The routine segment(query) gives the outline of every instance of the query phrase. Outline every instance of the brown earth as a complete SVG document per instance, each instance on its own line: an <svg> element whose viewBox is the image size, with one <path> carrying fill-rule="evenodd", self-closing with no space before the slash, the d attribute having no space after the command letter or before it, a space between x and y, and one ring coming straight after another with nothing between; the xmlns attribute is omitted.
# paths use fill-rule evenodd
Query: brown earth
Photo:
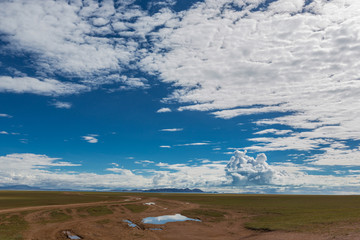
<svg viewBox="0 0 360 240"><path fill-rule="evenodd" d="M125 200L119 201L60 205L20 208L14 209L0 210L0 214L5 213L16 213L26 211L25 219L29 224L28 230L22 234L25 240L64 240L68 239L63 231L70 231L85 240L125 240L140 239L189 240L233 239L260 240L326 240L330 239L343 240L349 240L360 239L360 236L353 234L335 234L330 229L328 233L315 234L311 233L281 232L277 231L271 232L265 232L253 231L245 228L244 224L249 217L241 213L226 211L224 218L216 219L209 217L199 217L202 222L189 221L168 223L161 225L144 224L140 221L145 217L153 217L163 215L169 215L180 213L184 210L196 209L200 207L197 204L153 198L144 198L129 197ZM109 209L111 209L113 213L100 216L93 216L84 211L87 207L95 207L97 206L105 206ZM145 211L139 213L135 213L123 206L127 204L133 204L142 205L149 202L154 202L156 205L149 205ZM138 225L136 228L131 227L123 220L129 220ZM57 218L51 215L54 211L61 214L66 218ZM162 230L152 230L149 228L161 228Z"/></svg>

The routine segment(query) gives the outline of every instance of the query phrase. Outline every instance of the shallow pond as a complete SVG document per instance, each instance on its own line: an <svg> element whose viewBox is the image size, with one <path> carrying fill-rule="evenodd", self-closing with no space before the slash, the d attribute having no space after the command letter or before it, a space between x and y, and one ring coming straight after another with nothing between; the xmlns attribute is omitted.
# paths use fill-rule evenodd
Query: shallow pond
<svg viewBox="0 0 360 240"><path fill-rule="evenodd" d="M82 239L82 238L76 235L69 231L63 231L63 232L67 237L68 238L73 240Z"/></svg>
<svg viewBox="0 0 360 240"><path fill-rule="evenodd" d="M127 224L131 227L135 227L133 228L138 227L138 225L134 223L129 220L123 220L123 222L129 223Z"/></svg>
<svg viewBox="0 0 360 240"><path fill-rule="evenodd" d="M202 220L189 218L180 214L176 214L172 215L166 215L155 217L148 217L143 219L142 221L143 223L152 224L164 224L168 222L188 221L196 221L200 222Z"/></svg>

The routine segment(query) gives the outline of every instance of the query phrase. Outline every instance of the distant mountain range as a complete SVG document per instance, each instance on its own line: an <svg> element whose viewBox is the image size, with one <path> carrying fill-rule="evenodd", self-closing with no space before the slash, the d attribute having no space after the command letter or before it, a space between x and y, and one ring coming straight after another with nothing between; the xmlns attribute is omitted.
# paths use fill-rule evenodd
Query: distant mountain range
<svg viewBox="0 0 360 240"><path fill-rule="evenodd" d="M192 189L186 188L182 189L174 188L161 188L157 189L153 189L143 190L135 189L131 190L117 189L110 190L111 191L114 192L151 192L176 193L202 193L204 192L200 189ZM70 189L46 189L38 187L34 187L26 185L8 185L6 186L0 186L0 190L18 190L39 191L50 191L48 190L57 191L76 191L78 190ZM100 188L96 189L92 190L94 191L105 191ZM107 191L109 190L104 190Z"/></svg>
<svg viewBox="0 0 360 240"><path fill-rule="evenodd" d="M154 189L144 190L141 192L171 192L188 193L203 193L203 191L199 189L191 189L187 188L183 189L171 188L161 188L159 189Z"/></svg>
<svg viewBox="0 0 360 240"><path fill-rule="evenodd" d="M7 186L0 186L0 190L35 190L33 191L38 190L42 190L41 188L37 187L33 187L26 185L9 185Z"/></svg>

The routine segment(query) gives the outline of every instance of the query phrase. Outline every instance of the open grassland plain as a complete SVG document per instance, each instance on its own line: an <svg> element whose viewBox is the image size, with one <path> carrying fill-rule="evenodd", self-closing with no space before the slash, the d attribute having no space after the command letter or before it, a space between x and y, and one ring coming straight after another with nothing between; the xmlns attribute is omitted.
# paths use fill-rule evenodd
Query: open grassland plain
<svg viewBox="0 0 360 240"><path fill-rule="evenodd" d="M26 191L0 191L0 240L52 240L69 239L65 233L69 232L85 240L152 239L245 239L256 240L305 239L309 240L336 239L340 240L360 239L360 196L325 196L303 195L245 195L223 194L135 193L76 192ZM173 222L160 225L142 223L142 218L179 214L202 221ZM131 227L124 220L132 221L137 227Z"/></svg>

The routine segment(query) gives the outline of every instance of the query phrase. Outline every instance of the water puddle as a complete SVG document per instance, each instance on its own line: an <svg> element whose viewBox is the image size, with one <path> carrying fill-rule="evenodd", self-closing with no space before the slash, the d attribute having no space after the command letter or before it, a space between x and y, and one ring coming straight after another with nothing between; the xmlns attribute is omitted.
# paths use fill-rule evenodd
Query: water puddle
<svg viewBox="0 0 360 240"><path fill-rule="evenodd" d="M63 234L66 235L67 238L70 239L74 240L79 239L83 239L70 231L63 231Z"/></svg>
<svg viewBox="0 0 360 240"><path fill-rule="evenodd" d="M129 220L124 220L122 221L128 223L128 226L135 228L141 228L136 224L134 223Z"/></svg>
<svg viewBox="0 0 360 240"><path fill-rule="evenodd" d="M149 203L144 203L144 205L155 205L155 203L153 202L147 202Z"/></svg>
<svg viewBox="0 0 360 240"><path fill-rule="evenodd" d="M168 222L186 221L195 221L202 222L200 221L202 220L189 218L180 214L177 214L173 215L167 215L156 217L148 217L143 219L142 221L143 223L152 224L165 224Z"/></svg>
<svg viewBox="0 0 360 240"><path fill-rule="evenodd" d="M149 230L163 230L160 228L149 228Z"/></svg>

